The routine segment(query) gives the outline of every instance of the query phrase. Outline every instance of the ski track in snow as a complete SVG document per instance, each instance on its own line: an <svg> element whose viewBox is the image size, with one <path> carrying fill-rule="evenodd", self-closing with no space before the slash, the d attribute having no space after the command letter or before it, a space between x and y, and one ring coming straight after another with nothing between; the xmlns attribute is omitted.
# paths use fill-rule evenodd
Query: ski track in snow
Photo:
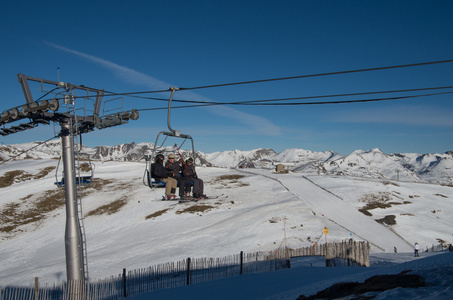
<svg viewBox="0 0 453 300"><path fill-rule="evenodd" d="M289 173L287 174L274 174L273 177L267 175L263 175L280 183L289 191L290 191L300 199L309 205L312 211L318 215L322 215L339 226L349 231L353 234L368 242L384 252L391 252L395 247L401 251L408 252L412 250L412 245L407 242L394 232L358 211L342 200L342 198L309 180L300 174ZM244 173L262 175L260 170L256 171L248 171ZM368 232L376 232L371 237Z"/></svg>

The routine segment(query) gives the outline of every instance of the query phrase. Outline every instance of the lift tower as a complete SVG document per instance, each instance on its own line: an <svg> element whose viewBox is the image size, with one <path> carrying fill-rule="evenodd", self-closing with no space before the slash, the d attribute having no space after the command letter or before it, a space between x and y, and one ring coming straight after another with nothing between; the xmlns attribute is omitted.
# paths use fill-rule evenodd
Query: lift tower
<svg viewBox="0 0 453 300"><path fill-rule="evenodd" d="M137 120L140 114L135 109L128 111L123 110L122 98L112 99L102 103L104 90L90 88L85 86L30 77L19 73L18 78L24 93L26 104L3 111L0 117L0 125L4 125L0 130L0 135L4 136L33 128L41 124L59 123L61 127L60 133L58 135L61 139L64 170L64 182L66 206L65 248L67 276L68 282L75 280L83 282L87 279L86 247L84 250L84 237L81 230L76 186L78 182L76 175L76 166L74 154L74 137L97 129L101 129L124 124L131 120ZM40 85L40 93L47 93L36 101L33 100L32 93L29 83ZM24 123L6 128L6 124L24 120L29 119L29 123ZM110 103L114 100L121 103L113 109L108 109L106 102ZM51 99L40 100L47 95L51 95Z"/></svg>

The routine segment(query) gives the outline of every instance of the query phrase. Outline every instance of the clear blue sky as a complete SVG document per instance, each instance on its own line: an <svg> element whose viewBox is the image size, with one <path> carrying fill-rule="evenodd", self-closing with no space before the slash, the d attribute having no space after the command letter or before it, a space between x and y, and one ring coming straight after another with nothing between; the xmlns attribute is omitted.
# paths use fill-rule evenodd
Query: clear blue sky
<svg viewBox="0 0 453 300"><path fill-rule="evenodd" d="M453 1L447 1L235 1L147 1L6 1L0 12L1 33L0 64L1 111L26 103L16 73L58 81L58 66L62 81L120 93L167 89L172 86L187 87L400 65L453 59ZM278 152L288 148L299 148L315 151L332 150L344 155L358 149L365 150L379 148L384 152L442 153L453 149L453 93L394 101L333 105L291 106L221 106L172 110L172 127L194 137L196 149L205 152L240 149L271 148ZM453 62L427 66L317 77L179 92L175 93L175 99L183 99L225 102L436 87L452 85ZM166 110L141 111L140 119L125 125L85 134L82 140L86 146L111 145L132 142L154 142L159 131L167 129ZM43 126L0 138L3 144L22 143L48 139L54 135L54 126ZM125 97L124 109L143 109L166 106L164 102ZM345 100L400 96L393 94L302 100L297 101ZM168 98L168 93L148 96ZM34 94L35 100L43 94Z"/></svg>

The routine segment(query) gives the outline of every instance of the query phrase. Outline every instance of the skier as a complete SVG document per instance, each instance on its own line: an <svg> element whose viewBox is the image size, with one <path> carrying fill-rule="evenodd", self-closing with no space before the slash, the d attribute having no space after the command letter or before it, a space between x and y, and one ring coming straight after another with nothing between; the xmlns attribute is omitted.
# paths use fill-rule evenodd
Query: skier
<svg viewBox="0 0 453 300"><path fill-rule="evenodd" d="M193 164L193 160L194 159L191 158L187 159L185 167L183 171L183 176L184 178L188 178L189 182L192 181L193 183L193 198L198 199L202 198L206 198L206 195L203 194L204 188L204 184L202 179L198 178Z"/></svg>
<svg viewBox="0 0 453 300"><path fill-rule="evenodd" d="M419 251L420 247L418 243L416 242L414 246L414 255L415 257L419 257Z"/></svg>
<svg viewBox="0 0 453 300"><path fill-rule="evenodd" d="M180 164L181 162L175 162L175 155L173 154L169 154L168 159L168 160L165 165L165 167L170 177L176 180L179 186L179 193L180 199L186 199L186 193L190 193L190 181L186 178L181 177L181 170L182 168Z"/></svg>
<svg viewBox="0 0 453 300"><path fill-rule="evenodd" d="M175 198L174 191L176 191L177 183L177 182L174 178L168 177L168 172L164 166L163 164L164 158L163 154L158 154L155 159L155 161L151 166L151 175L155 180L165 182L166 184L165 189L166 187L165 195L166 193L166 199L169 200L173 198Z"/></svg>

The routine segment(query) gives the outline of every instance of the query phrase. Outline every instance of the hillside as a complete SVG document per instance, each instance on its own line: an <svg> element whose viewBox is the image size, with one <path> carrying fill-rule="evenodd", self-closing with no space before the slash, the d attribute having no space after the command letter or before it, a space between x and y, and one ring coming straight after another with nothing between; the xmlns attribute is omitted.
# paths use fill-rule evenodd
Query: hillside
<svg viewBox="0 0 453 300"><path fill-rule="evenodd" d="M205 193L219 198L190 204L179 204L159 200L164 192L160 189L152 190L142 184L145 162L114 161L110 160L94 161L95 167L94 184L85 188L82 195L90 277L99 279L118 273L124 268L133 269L190 257L221 257L237 253L273 250L285 246L296 248L314 244L321 237L323 227L329 227L329 236L322 236L319 242L350 239L370 241L372 253L390 253L396 246L399 252L410 252L415 241L419 242L424 249L441 242L452 243L451 222L453 192L452 187L425 182L404 182L369 176L357 177L299 172L275 174L272 169L235 169L212 167L198 167L198 174L205 182ZM1 215L1 258L0 285L15 284L29 285L37 275L41 282L59 282L65 278L64 233L65 216L63 191L54 186L58 152L50 147L46 151L40 150L28 154L32 158L10 161L2 165L0 175L4 184L0 203ZM374 166L369 173L391 174L383 166L391 162L389 156L375 150L359 154L362 159L370 159L371 153L380 169ZM302 150L293 160L304 156ZM324 160L328 154L319 154ZM18 144L10 147L19 150ZM425 162L416 159L414 164Z"/></svg>

